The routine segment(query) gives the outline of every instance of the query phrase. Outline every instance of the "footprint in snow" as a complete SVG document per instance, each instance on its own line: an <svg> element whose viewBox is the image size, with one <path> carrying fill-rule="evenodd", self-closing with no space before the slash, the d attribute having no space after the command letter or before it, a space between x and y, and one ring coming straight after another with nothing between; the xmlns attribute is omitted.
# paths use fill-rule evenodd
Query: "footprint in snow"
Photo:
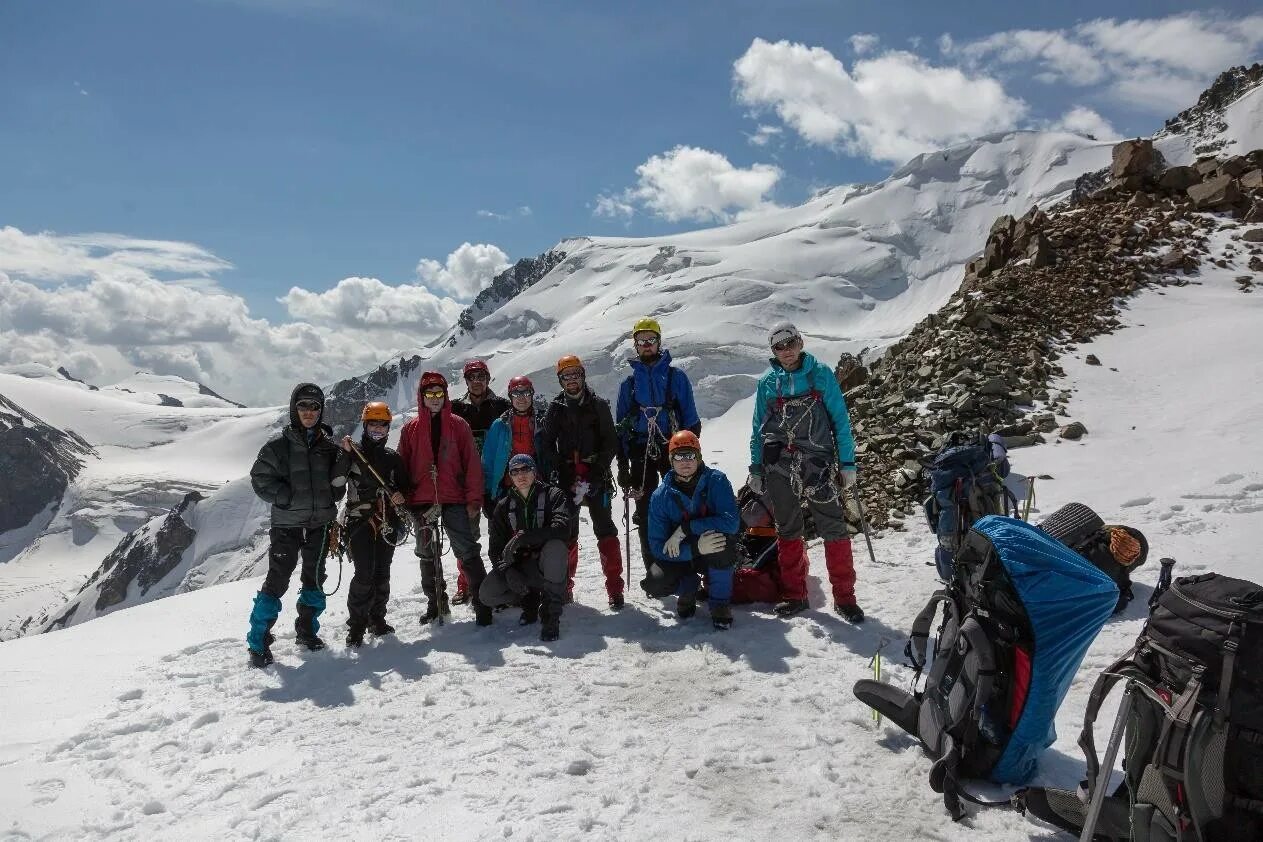
<svg viewBox="0 0 1263 842"><path fill-rule="evenodd" d="M1217 479L1215 484L1225 485L1234 483L1244 478L1243 474L1231 473Z"/></svg>
<svg viewBox="0 0 1263 842"><path fill-rule="evenodd" d="M1155 497L1145 497L1135 498L1122 503L1120 508L1128 508L1145 506L1154 502Z"/></svg>

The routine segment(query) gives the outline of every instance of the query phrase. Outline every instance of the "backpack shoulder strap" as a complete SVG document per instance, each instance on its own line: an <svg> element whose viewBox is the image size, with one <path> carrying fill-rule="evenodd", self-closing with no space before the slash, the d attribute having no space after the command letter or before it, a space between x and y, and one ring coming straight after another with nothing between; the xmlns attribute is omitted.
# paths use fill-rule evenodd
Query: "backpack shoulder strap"
<svg viewBox="0 0 1263 842"><path fill-rule="evenodd" d="M914 682L920 675L925 665L929 631L940 603L945 604L945 609L954 615L958 613L954 598L949 594L948 589L940 589L932 594L926 605L913 621L910 638L905 651L915 671Z"/></svg>

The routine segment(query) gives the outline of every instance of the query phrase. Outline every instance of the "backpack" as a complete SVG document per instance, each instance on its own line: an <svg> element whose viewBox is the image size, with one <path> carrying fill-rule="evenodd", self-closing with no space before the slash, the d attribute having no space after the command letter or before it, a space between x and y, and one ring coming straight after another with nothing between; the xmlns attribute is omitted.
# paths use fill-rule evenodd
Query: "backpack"
<svg viewBox="0 0 1263 842"><path fill-rule="evenodd" d="M1087 778L1079 792L1046 788L1021 789L1013 798L1017 808L1077 834L1084 826L1088 811L1087 800L1097 787L1108 787L1109 769L1103 770L1096 754L1093 727L1102 703L1116 684L1123 682L1126 690L1115 726L1124 748L1124 782L1104 799L1092 830L1092 839L1119 840L1222 842L1263 839L1263 587L1247 581L1211 573L1178 579L1157 598L1133 649L1103 672L1092 689L1079 742L1087 760ZM1106 759L1111 768L1117 744L1113 738Z"/></svg>
<svg viewBox="0 0 1263 842"><path fill-rule="evenodd" d="M1080 503L1070 503L1057 510L1037 526L1086 558L1114 580L1119 589L1119 597L1114 613L1121 612L1134 598L1131 583L1131 572L1143 565L1147 558L1148 546L1146 538L1139 530L1124 525L1108 525L1090 508Z"/></svg>
<svg viewBox="0 0 1263 842"><path fill-rule="evenodd" d="M938 536L939 544L935 551L935 563L940 579L951 580L953 558L961 542L973 523L985 515L1017 515L1017 501L1004 485L1003 478L1008 475L1010 467L1003 445L996 437L986 437L981 434L954 433L948 437L941 449L922 463L928 494L923 506L930 529Z"/></svg>
<svg viewBox="0 0 1263 842"><path fill-rule="evenodd" d="M1026 783L1035 773L1039 754L1055 740L1054 717L1086 650L1109 617L1117 597L1117 588L1104 573L1039 529L1013 517L986 516L975 523L960 546L949 584L935 593L914 622L906 652L916 673L913 688L929 663L924 689L911 694L881 681L861 680L854 687L855 696L917 738L934 761L930 774L930 787L941 794L953 821L965 817L964 801L993 806L968 794L961 783L964 778L988 779L1000 783ZM936 640L930 646L930 629L941 605L943 616Z"/></svg>

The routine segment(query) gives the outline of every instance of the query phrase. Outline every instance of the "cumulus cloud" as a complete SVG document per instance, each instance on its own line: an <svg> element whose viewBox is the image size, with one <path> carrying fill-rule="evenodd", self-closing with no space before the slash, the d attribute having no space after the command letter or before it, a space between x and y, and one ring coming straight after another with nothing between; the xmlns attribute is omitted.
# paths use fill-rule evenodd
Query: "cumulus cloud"
<svg viewBox="0 0 1263 842"><path fill-rule="evenodd" d="M669 221L726 222L773 210L779 207L767 197L783 175L778 166L755 164L747 168L736 167L723 155L714 151L680 145L663 154L652 156L637 168L638 183L618 196L598 196L596 214L606 216L630 215L636 206Z"/></svg>
<svg viewBox="0 0 1263 842"><path fill-rule="evenodd" d="M1100 86L1100 94L1131 106L1161 114L1192 105L1200 91L1225 67L1257 61L1263 48L1263 15L1255 14L1237 18L1207 12L1188 12L1160 18L1122 20L1114 18L1094 19L1063 30L1009 30L959 44L946 34L940 41L940 50L945 56L958 59L974 70L1028 69L1034 78L1050 83L1065 83L1081 87Z"/></svg>
<svg viewBox="0 0 1263 842"><path fill-rule="evenodd" d="M1089 136L1102 141L1118 140L1122 137L1105 118L1093 109L1082 106L1075 106L1054 123L1051 127L1066 131Z"/></svg>
<svg viewBox="0 0 1263 842"><path fill-rule="evenodd" d="M779 126L764 124L759 124L754 134L747 135L749 142L753 145L761 147L766 145L774 138L778 137L783 133L783 129Z"/></svg>
<svg viewBox="0 0 1263 842"><path fill-rule="evenodd" d="M757 110L770 110L808 142L876 160L899 162L918 154L986 133L1015 127L1028 111L1024 102L1007 94L999 81L985 74L971 74L957 67L933 66L920 57L906 51L889 51L875 57L856 60L850 72L829 50L783 40L775 43L757 38L733 66L737 100Z"/></svg>
<svg viewBox="0 0 1263 842"><path fill-rule="evenodd" d="M434 333L452 324L463 309L461 304L450 298L436 296L425 287L418 285L390 286L375 278L352 277L341 280L334 288L317 293L294 286L281 300L292 318L320 325L369 329L389 329L418 331Z"/></svg>
<svg viewBox="0 0 1263 842"><path fill-rule="evenodd" d="M444 263L428 258L417 263L416 274L419 280L426 285L446 292L459 299L466 300L473 298L493 280L496 275L508 268L510 264L506 253L496 246L489 244L473 244L466 242L448 255Z"/></svg>
<svg viewBox="0 0 1263 842"><path fill-rule="evenodd" d="M67 367L74 375L96 383L110 383L140 369L197 380L232 398L255 404L281 403L296 378L328 382L372 369L395 353L420 347L455 322L462 306L450 297L440 297L416 282L393 286L372 278L346 278L322 293L295 287L281 299L292 321L277 323L253 317L245 300L220 288L213 274L231 265L198 245L98 234L66 236L49 233L27 234L16 228L0 228L0 365L31 363ZM508 263L499 248L464 245L440 268L446 281L471 285L486 264Z"/></svg>

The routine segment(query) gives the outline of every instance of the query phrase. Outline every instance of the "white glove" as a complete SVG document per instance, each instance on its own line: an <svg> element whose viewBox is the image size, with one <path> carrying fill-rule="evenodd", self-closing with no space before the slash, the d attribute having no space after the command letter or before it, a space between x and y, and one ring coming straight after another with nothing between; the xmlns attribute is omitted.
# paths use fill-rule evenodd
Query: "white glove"
<svg viewBox="0 0 1263 842"><path fill-rule="evenodd" d="M857 470L853 467L843 467L840 472L844 490L848 490L855 486L857 479Z"/></svg>
<svg viewBox="0 0 1263 842"><path fill-rule="evenodd" d="M676 529L668 539L664 542L664 549L668 557L674 559L679 557L681 545L686 537L682 526Z"/></svg>
<svg viewBox="0 0 1263 842"><path fill-rule="evenodd" d="M442 513L442 505L436 503L423 510L422 515L423 520L429 524L437 523L441 517Z"/></svg>
<svg viewBox="0 0 1263 842"><path fill-rule="evenodd" d="M762 475L752 473L748 475L746 485L757 495L762 495L764 490L764 479Z"/></svg>
<svg viewBox="0 0 1263 842"><path fill-rule="evenodd" d="M699 553L705 555L715 554L723 551L727 544L727 539L725 535L716 531L706 531L698 539L697 544Z"/></svg>
<svg viewBox="0 0 1263 842"><path fill-rule="evenodd" d="M580 505L586 497L591 487L589 483L585 480L579 479L574 486L574 505Z"/></svg>

